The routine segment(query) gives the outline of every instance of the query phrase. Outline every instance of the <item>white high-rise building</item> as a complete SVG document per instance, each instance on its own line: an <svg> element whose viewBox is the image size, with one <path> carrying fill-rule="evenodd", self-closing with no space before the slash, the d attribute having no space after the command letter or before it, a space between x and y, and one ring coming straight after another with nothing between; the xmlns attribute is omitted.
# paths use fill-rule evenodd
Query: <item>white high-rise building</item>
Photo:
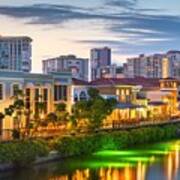
<svg viewBox="0 0 180 180"><path fill-rule="evenodd" d="M78 79L82 80L89 81L89 60L87 59L82 58L78 58L74 55L69 55L65 56L60 56L55 58L44 60L43 61L43 73L45 73L47 74L51 72L70 72L72 73L72 77Z"/></svg>
<svg viewBox="0 0 180 180"><path fill-rule="evenodd" d="M30 37L22 36L0 36L0 69L2 69L16 71L30 72L31 70L32 64L31 57L32 53L32 49L31 44L32 40Z"/></svg>

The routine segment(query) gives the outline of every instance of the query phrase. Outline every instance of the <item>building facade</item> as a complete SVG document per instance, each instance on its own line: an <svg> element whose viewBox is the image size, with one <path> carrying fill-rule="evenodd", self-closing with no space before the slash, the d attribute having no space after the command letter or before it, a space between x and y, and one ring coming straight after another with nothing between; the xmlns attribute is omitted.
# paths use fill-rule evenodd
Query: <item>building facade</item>
<svg viewBox="0 0 180 180"><path fill-rule="evenodd" d="M167 78L162 76L166 75L165 74L164 72L168 70L165 70L169 67L164 63L165 59L165 56L160 54L155 54L150 56L140 55L139 57L135 58L131 58L127 60L127 63L126 76L131 78L136 77L154 78Z"/></svg>
<svg viewBox="0 0 180 180"><path fill-rule="evenodd" d="M169 61L169 77L173 77L179 79L180 79L180 51L172 51L174 50L167 52L166 56Z"/></svg>
<svg viewBox="0 0 180 180"><path fill-rule="evenodd" d="M110 116L106 118L105 123L112 125L112 122L132 123L146 120L147 121L160 121L166 120L170 118L179 116L180 112L178 108L178 80L171 78L160 79L148 78L125 78L121 79L104 79L95 81L90 84L95 87L99 90L100 94L104 97L110 98L113 97L118 100L118 104Z"/></svg>
<svg viewBox="0 0 180 180"><path fill-rule="evenodd" d="M55 58L44 60L43 61L43 72L46 74L53 72L70 72L72 73L72 77L78 79L88 81L89 79L89 61L88 59L78 58L76 56L72 55L67 55L69 56L62 56Z"/></svg>
<svg viewBox="0 0 180 180"><path fill-rule="evenodd" d="M148 56L142 55L138 56L140 57L131 58L127 59L127 61L125 71L124 73L126 77L130 77L131 78L136 77L155 78L165 78L170 77L180 79L180 51L170 51L164 54L156 54Z"/></svg>
<svg viewBox="0 0 180 180"><path fill-rule="evenodd" d="M43 111L41 113L42 118L49 113L54 112L56 104L63 102L67 105L67 109L70 113L71 109L71 83L72 79L70 73L54 73L46 75L44 74L33 74L21 72L9 71L0 71L0 112L5 113L5 109L12 105L13 103L16 90L22 90L23 94L22 98L24 102L25 109L29 115L29 119L34 119L39 111L39 103L43 103L44 105ZM0 127L4 130L8 130L13 129L16 125L14 120L15 114L11 116L5 116L5 120L1 121ZM26 126L26 116L21 117L23 120L21 126L22 128Z"/></svg>
<svg viewBox="0 0 180 180"><path fill-rule="evenodd" d="M105 48L97 48L91 49L90 55L91 67L91 80L95 80L101 78L101 69L107 67L107 66L111 66L111 49L107 47L103 47Z"/></svg>
<svg viewBox="0 0 180 180"><path fill-rule="evenodd" d="M12 70L17 71L30 72L31 70L32 65L31 58L32 50L31 45L32 39L28 37L24 36L26 37L21 36L19 37L0 36L0 69Z"/></svg>

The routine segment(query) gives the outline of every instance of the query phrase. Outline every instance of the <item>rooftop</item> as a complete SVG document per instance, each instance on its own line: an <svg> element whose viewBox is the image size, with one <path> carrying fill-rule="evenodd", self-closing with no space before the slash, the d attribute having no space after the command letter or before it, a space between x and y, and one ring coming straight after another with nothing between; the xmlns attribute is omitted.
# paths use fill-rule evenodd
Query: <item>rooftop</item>
<svg viewBox="0 0 180 180"><path fill-rule="evenodd" d="M144 89L145 88L158 88L159 86L159 81L160 79L149 78L137 77L135 78L109 78L99 79L91 82L90 84L93 85L97 85L95 86L102 85L110 85L114 86L121 85L130 85L135 86L142 85Z"/></svg>
<svg viewBox="0 0 180 180"><path fill-rule="evenodd" d="M30 37L26 36L1 36L0 34L0 40L15 40L22 39L32 41L32 39Z"/></svg>
<svg viewBox="0 0 180 180"><path fill-rule="evenodd" d="M171 50L166 53L169 54L180 53L180 51L176 50Z"/></svg>
<svg viewBox="0 0 180 180"><path fill-rule="evenodd" d="M70 55L61 55L57 57L49 58L43 60L43 62L49 61L53 61L58 60L58 61L67 60L88 60L88 58L81 58L76 56L72 54L68 54Z"/></svg>

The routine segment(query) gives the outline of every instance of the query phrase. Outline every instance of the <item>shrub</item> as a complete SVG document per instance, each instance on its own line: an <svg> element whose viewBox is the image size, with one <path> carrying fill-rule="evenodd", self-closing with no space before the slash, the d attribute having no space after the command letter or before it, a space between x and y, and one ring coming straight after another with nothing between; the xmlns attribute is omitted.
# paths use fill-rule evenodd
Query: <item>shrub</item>
<svg viewBox="0 0 180 180"><path fill-rule="evenodd" d="M95 134L80 136L68 136L61 138L56 141L56 144L55 149L59 152L62 157L77 155L90 154L97 151L106 150L116 150L129 147L131 146L157 142L174 138L177 136L177 129L180 127L176 125L166 125L161 127L155 126L157 127L152 127L140 128L127 131L113 131L109 133L107 132L95 133Z"/></svg>
<svg viewBox="0 0 180 180"><path fill-rule="evenodd" d="M35 161L37 157L45 156L48 155L48 148L46 144L44 142L36 140L36 141L29 140L25 140L23 141L13 142L5 144L1 144L0 147L0 162L5 163L11 163L16 167L25 167L29 166Z"/></svg>

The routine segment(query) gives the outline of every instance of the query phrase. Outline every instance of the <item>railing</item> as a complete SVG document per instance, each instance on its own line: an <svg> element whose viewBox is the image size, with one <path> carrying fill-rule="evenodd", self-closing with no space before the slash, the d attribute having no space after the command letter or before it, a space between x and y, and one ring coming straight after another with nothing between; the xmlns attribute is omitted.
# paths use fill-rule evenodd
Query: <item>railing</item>
<svg viewBox="0 0 180 180"><path fill-rule="evenodd" d="M122 130L126 130L135 129L140 127L144 127L151 126L160 125L171 124L180 123L180 118L175 118L177 119L159 120L152 120L146 121L132 122L128 124L122 123L122 121L113 121L113 123L110 123L105 125L101 128L95 131L103 131ZM45 128L35 132L30 138L40 138L49 139L63 135L71 135L72 133L72 132L66 129L56 128L49 129ZM4 130L1 132L0 139L1 142L12 141L12 130ZM79 130L78 134L76 131L75 134L77 134L82 135L87 133L89 131L84 131L84 129L79 129Z"/></svg>
<svg viewBox="0 0 180 180"><path fill-rule="evenodd" d="M113 123L107 124L102 127L101 130L109 130L118 129L120 130L133 129L141 127L152 126L156 125L160 125L171 124L180 123L180 118L176 119L172 119L164 120L158 120L144 121L136 122L132 123L134 122L127 124L125 124L120 121L113 121Z"/></svg>

